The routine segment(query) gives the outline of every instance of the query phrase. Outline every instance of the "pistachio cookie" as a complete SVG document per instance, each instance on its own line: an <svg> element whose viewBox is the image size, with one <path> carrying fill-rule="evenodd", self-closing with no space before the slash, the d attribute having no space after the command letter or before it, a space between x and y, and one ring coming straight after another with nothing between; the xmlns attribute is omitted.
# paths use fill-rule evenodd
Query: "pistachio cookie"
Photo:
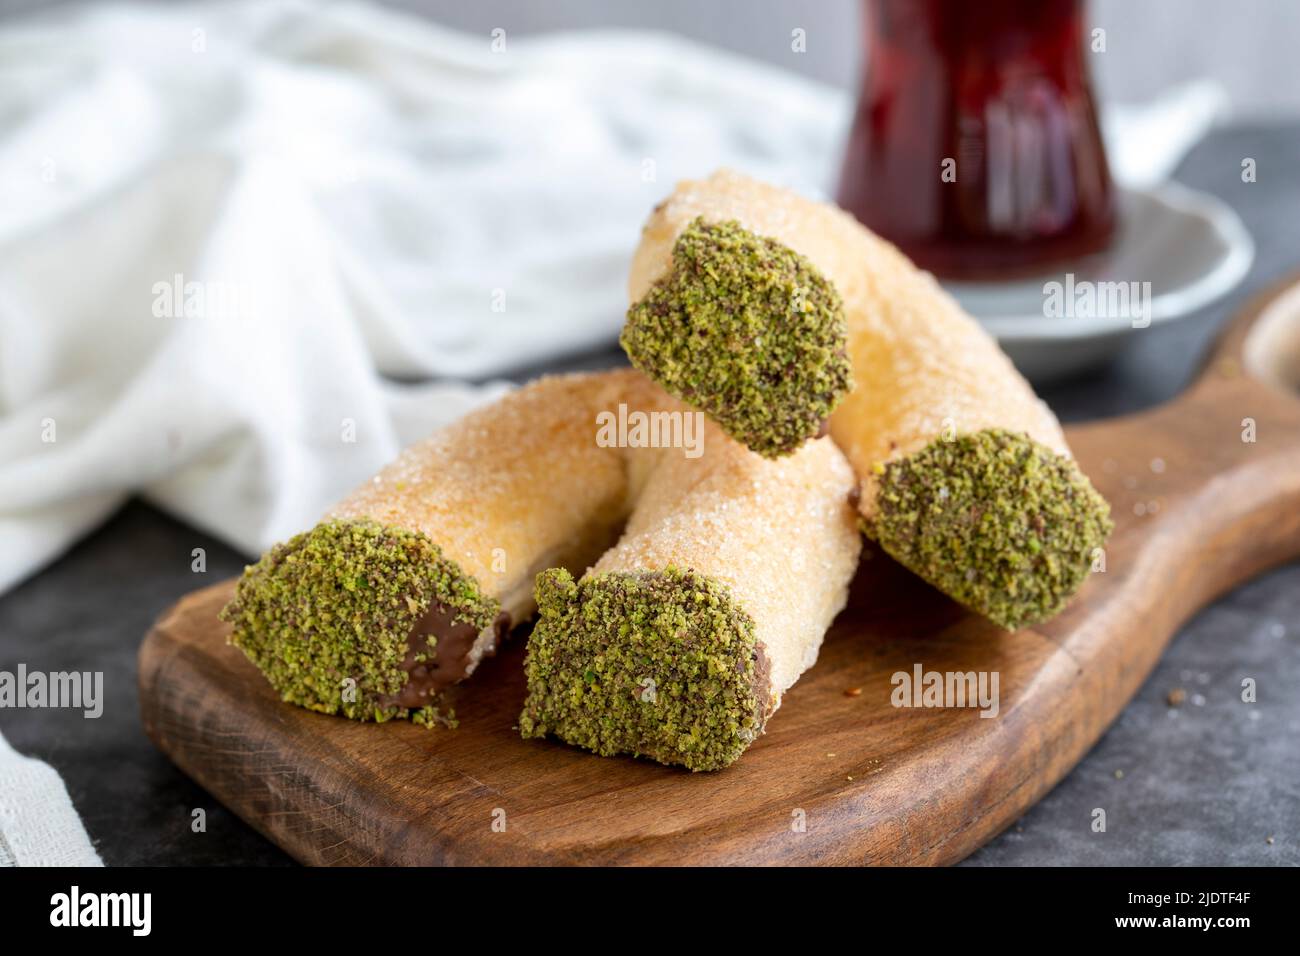
<svg viewBox="0 0 1300 956"><path fill-rule="evenodd" d="M723 170L702 181L683 182L655 209L646 225L630 271L630 313L623 340L635 363L681 397L728 421L762 422L762 428L732 431L762 450L823 412L828 403L824 388L781 393L776 406L766 389L725 389L714 406L680 383L709 382L708 370L678 374L677 349L649 316L673 313L706 314L700 300L721 290L723 303L736 299L738 282L691 281L683 260L709 262L705 276L742 274L762 288L781 283L797 262L803 274L812 274L799 315L829 316L842 309L853 386L829 417L829 433L852 463L861 483L859 506L865 530L892 556L954 598L1006 628L1020 627L1054 616L1081 585L1111 528L1108 506L1073 461L1057 420L990 337L932 277L841 209ZM779 297L759 295L744 312L748 337L733 337L725 350L694 351L693 364L717 364L716 378L765 361L769 333L790 334L790 310ZM824 321L812 332L804 366L788 372L791 378L815 376L825 367ZM780 408L792 419L785 431L778 420ZM800 354L783 340L783 355Z"/></svg>

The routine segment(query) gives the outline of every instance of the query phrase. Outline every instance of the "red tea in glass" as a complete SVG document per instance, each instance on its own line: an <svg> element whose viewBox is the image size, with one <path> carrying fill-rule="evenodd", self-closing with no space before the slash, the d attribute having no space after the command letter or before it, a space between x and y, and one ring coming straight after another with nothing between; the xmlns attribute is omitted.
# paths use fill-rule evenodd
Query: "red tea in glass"
<svg viewBox="0 0 1300 956"><path fill-rule="evenodd" d="M941 276L968 279L995 279L1027 274L1104 249L1115 231L1115 202L1089 82L1082 0L864 0L866 70L841 176L839 202L872 229L899 245L917 263Z"/></svg>

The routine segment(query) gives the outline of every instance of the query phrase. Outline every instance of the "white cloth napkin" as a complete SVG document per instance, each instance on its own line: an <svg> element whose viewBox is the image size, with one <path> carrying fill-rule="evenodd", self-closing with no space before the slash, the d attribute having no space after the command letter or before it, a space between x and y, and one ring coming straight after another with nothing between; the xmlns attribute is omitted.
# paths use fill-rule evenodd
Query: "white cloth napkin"
<svg viewBox="0 0 1300 956"><path fill-rule="evenodd" d="M38 760L19 755L0 734L0 866L102 866L101 859L93 847L58 774L48 765Z"/></svg>
<svg viewBox="0 0 1300 956"><path fill-rule="evenodd" d="M1229 99L1225 88L1216 81L1205 79L1188 82L1168 89L1149 103L1108 105L1102 112L1102 128L1113 179L1124 188L1135 190L1150 189L1167 180L1188 151L1205 136L1215 122L1228 114Z"/></svg>
<svg viewBox="0 0 1300 956"><path fill-rule="evenodd" d="M326 507L411 442L507 387L500 383L397 384L391 377L482 379L614 340L622 318L627 263L648 210L677 181L729 165L817 196L831 192L852 103L844 92L667 35L602 31L531 38L463 35L374 7L251 1L208 5L108 6L62 10L0 28L0 593L55 557L134 493L251 555L313 523ZM11 775L15 754L0 740L0 808L26 808L44 778L50 802L0 818L9 846L33 845L10 831L68 801L56 774ZM1194 139L1141 136L1159 110L1106 124L1114 155L1145 154L1144 176L1168 171ZM55 822L47 831L81 838L70 859L97 860L81 829Z"/></svg>
<svg viewBox="0 0 1300 956"><path fill-rule="evenodd" d="M134 493L251 554L313 523L324 508L414 440L500 390L459 385L398 386L382 375L485 377L614 340L622 315L627 263L647 211L678 180L728 163L812 190L829 181L846 104L843 96L789 74L662 35L581 34L531 40L457 34L373 7L276 2L77 10L7 27L0 37L0 592L51 559Z"/></svg>

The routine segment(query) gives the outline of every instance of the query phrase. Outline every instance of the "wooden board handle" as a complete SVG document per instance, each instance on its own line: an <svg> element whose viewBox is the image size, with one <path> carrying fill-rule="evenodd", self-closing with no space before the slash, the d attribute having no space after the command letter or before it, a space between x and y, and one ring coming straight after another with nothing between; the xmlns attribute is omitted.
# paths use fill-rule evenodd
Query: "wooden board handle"
<svg viewBox="0 0 1300 956"><path fill-rule="evenodd" d="M1147 412L1070 429L1070 441L1079 461L1117 513L1126 512L1139 520L1120 521L1118 534L1142 538L1121 549L1113 538L1109 547L1144 562L1159 563L1176 575L1168 599L1183 604L1187 614L1262 570L1300 555L1300 384L1285 381L1286 370L1300 367L1300 277L1293 277L1257 297L1227 328L1192 387L1173 401Z"/></svg>

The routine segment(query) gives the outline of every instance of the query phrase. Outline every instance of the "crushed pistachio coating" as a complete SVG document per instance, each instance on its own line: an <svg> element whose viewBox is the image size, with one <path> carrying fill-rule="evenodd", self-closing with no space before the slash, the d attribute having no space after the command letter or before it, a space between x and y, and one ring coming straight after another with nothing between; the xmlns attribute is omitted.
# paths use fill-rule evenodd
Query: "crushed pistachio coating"
<svg viewBox="0 0 1300 956"><path fill-rule="evenodd" d="M722 585L693 571L670 568L660 572L610 572L575 581L567 571L555 568L539 574L535 590L540 614L529 641L525 664L527 696L519 724L524 739L551 735L604 756L631 754L699 771L720 769L734 762L762 730L763 712L754 687L757 652L752 619L734 604Z"/></svg>
<svg viewBox="0 0 1300 956"><path fill-rule="evenodd" d="M424 725L453 723L453 715L440 710L437 701L415 711L385 703L384 698L397 694L410 677L401 667L413 629L436 600L456 610L455 619L484 629L494 621L498 607L423 533L366 521L327 521L271 549L259 562L246 568L233 599L220 614L234 626L230 641L242 649L286 702L324 713L377 721L403 717Z"/></svg>
<svg viewBox="0 0 1300 956"><path fill-rule="evenodd" d="M915 454L890 462L879 469L878 510L865 528L891 556L947 594L1008 630L1044 620L1057 613L1087 578L1095 555L1113 528L1107 503L1071 459L1056 453L1023 434L991 429L933 442Z"/></svg>
<svg viewBox="0 0 1300 956"><path fill-rule="evenodd" d="M828 416L850 388L851 370L846 351L846 323L839 293L808 260L774 240L751 233L734 221L708 223L697 217L679 237L673 247L672 267L628 313L620 342L633 364L673 394L711 415L728 434L767 458L788 454L821 431Z"/></svg>

